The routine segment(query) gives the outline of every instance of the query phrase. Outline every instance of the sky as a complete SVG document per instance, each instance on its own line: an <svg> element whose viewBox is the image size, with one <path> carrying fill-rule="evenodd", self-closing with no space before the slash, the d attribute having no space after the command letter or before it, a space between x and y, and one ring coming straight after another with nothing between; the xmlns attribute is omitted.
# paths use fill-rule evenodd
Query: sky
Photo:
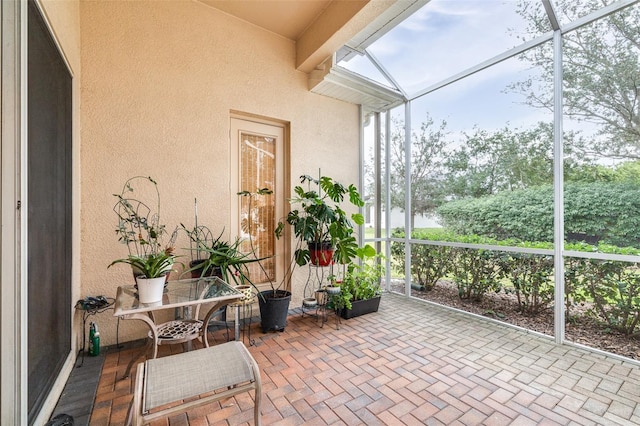
<svg viewBox="0 0 640 426"><path fill-rule="evenodd" d="M367 50L376 57L410 97L446 79L492 58L542 34L530 34L527 29L528 21L518 13L518 8L525 7L528 13L545 13L541 0L431 0L425 6L371 45ZM413 130L419 131L421 123L431 116L437 128L444 120L452 143L456 144L463 139L462 134L474 134L476 127L492 133L508 127L515 131L532 128L539 122L553 122L552 111L528 105L524 94L509 88L511 83L532 81L534 87L543 83L541 68L534 68L529 62L512 57L412 101L411 105ZM380 82L390 85L363 56L340 65ZM563 126L565 130L578 130L587 138L595 136L599 128L597 124L580 121L565 116ZM569 7L572 20L591 11L587 9L578 12ZM563 11L556 7L561 23L570 21ZM537 95L550 96L550 88L536 90ZM399 107L391 115L402 117L405 108ZM567 0L567 5L574 6L581 0ZM552 49L550 39L547 44L550 62ZM612 0L604 0L598 5L608 4Z"/></svg>
<svg viewBox="0 0 640 426"><path fill-rule="evenodd" d="M424 7L370 46L368 50L378 59L405 91L410 95L491 58L522 43L521 37L532 39L534 35L527 35L526 22L516 11L518 2L514 0L432 0ZM412 107L414 126L422 122L428 113L438 122L445 119L448 124L447 128L453 132L470 132L476 124L488 130L498 130L508 124L519 127L542 120L548 121L551 113L525 106L523 95L506 90L509 83L536 77L540 71L533 69L525 62L512 58L419 99L413 102ZM363 57L340 65L383 83L389 84ZM543 8L540 0L529 0L529 7Z"/></svg>
<svg viewBox="0 0 640 426"><path fill-rule="evenodd" d="M517 0L432 0L422 8L370 46L368 50L379 59L407 93L414 93L451 75L455 74L507 50L521 43L514 35L526 35L526 21L516 13ZM357 72L363 70L362 62L367 60L349 61L344 66ZM542 6L540 0L532 0L534 5ZM420 62L416 63L418 57Z"/></svg>

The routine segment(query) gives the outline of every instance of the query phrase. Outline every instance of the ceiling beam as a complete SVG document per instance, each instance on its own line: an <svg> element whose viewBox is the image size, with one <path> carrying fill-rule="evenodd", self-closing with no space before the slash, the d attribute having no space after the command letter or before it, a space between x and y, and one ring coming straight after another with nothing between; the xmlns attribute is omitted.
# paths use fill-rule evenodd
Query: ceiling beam
<svg viewBox="0 0 640 426"><path fill-rule="evenodd" d="M312 24L304 32L296 42L296 69L309 73L350 40L376 18L399 0L352 0L342 1L334 0Z"/></svg>

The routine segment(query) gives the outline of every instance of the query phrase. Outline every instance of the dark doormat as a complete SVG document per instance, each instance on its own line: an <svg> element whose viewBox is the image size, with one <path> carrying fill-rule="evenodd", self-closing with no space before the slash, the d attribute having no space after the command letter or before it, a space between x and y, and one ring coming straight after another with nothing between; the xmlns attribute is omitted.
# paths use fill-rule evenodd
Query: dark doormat
<svg viewBox="0 0 640 426"><path fill-rule="evenodd" d="M51 417L52 421L57 416L64 414L73 417L73 426L84 426L89 425L90 419L101 374L104 361L104 354L97 356L85 356L81 367L80 365L80 355L70 375ZM61 415L58 419L62 419Z"/></svg>

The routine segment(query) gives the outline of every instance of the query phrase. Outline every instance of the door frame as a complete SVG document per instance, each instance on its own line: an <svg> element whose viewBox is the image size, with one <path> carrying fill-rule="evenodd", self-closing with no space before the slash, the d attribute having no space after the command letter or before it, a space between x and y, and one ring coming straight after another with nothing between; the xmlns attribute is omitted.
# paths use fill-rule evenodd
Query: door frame
<svg viewBox="0 0 640 426"><path fill-rule="evenodd" d="M26 200L26 177L22 171L26 168L26 71L27 2L0 2L2 55L1 86L1 173L1 202L0 209L2 217L0 282L2 287L0 294L1 317L0 324L0 392L2 396L0 404L1 424L26 424L28 415L27 400L27 297L26 266L21 260L26 257L26 230L24 226L26 209L20 200Z"/></svg>
<svg viewBox="0 0 640 426"><path fill-rule="evenodd" d="M281 171L276 170L276 176L280 171L280 177L282 189L278 192L274 192L274 196L279 197L276 201L276 213L274 218L276 222L284 218L289 210L287 201L290 196L290 124L284 121L236 111L231 111L230 115L229 140L230 144L229 159L229 164L232 171L230 175L230 194L231 198L230 223L231 237L235 237L239 228L240 196L236 195L240 180L240 171L238 166L239 156L239 147L235 133L234 135L235 124L244 122L248 125L256 124L280 129L282 133L282 145L275 155L280 155L282 159L278 163L282 169ZM275 283L276 287L285 277L287 262L290 257L291 244L290 239L286 237L277 241L276 252L276 276ZM269 289L268 284L260 284L258 289L263 290ZM285 281L285 287L289 289L290 283Z"/></svg>
<svg viewBox="0 0 640 426"><path fill-rule="evenodd" d="M78 87L73 70L39 0L0 2L0 39L2 43L0 81L2 89L0 107L0 195L0 210L2 225L0 232L0 262L0 319L0 395L0 424L28 424L28 289L27 262L23 259L28 259L27 200L27 72L28 7L31 1L41 14L58 50L74 81L72 85L72 100L76 100ZM67 358L33 424L44 424L52 413L74 365L77 341L72 320L72 337ZM73 162L72 185L74 194L77 190L79 159L79 151L77 131L77 105L73 104ZM79 243L78 201L74 195L72 226L73 250L77 250ZM72 260L72 295L79 291L77 280L77 263L78 255L76 251ZM70 305L69 314L72 319L76 317Z"/></svg>

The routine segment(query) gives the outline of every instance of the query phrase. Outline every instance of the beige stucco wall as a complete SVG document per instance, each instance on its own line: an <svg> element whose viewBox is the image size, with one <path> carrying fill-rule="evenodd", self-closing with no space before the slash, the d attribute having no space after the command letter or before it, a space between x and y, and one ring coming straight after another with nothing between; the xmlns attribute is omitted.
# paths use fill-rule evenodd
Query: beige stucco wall
<svg viewBox="0 0 640 426"><path fill-rule="evenodd" d="M115 234L114 193L119 193L126 178L137 175L152 176L158 183L161 194L162 220L170 229L182 222L191 227L193 220L193 199L197 196L199 221L216 230L229 229L231 204L238 197L229 190L233 170L230 164L229 119L231 110L269 117L289 123L292 185L299 175L323 173L345 182L357 182L358 168L359 115L357 106L310 93L307 89L307 75L295 70L295 46L293 42L231 17L198 2L186 1L137 1L133 2L83 1L80 6L82 83L81 110L82 159L81 270L83 294L115 296L117 285L132 283L131 272L123 265L106 269L111 260L126 256L126 248L118 242ZM116 321L108 312L97 317L104 345L115 343ZM123 321L120 328L120 341L144 337L145 325L135 321Z"/></svg>

